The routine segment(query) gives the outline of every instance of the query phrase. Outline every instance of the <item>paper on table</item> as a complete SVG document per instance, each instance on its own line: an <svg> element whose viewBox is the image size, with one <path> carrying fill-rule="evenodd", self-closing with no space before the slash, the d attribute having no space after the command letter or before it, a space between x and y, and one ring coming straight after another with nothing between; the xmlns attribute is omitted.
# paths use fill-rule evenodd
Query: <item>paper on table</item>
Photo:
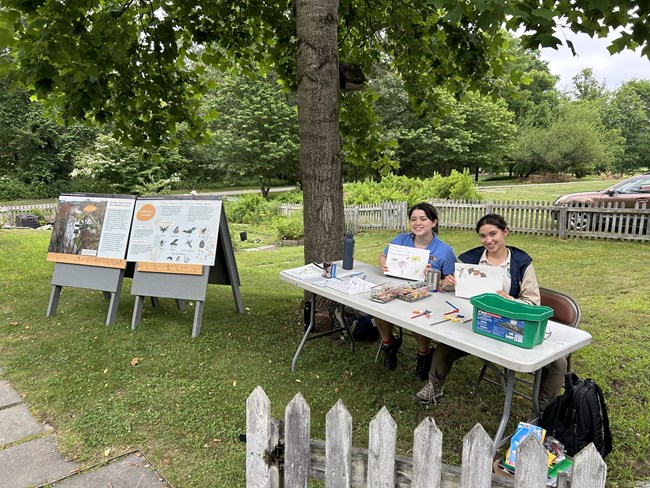
<svg viewBox="0 0 650 488"><path fill-rule="evenodd" d="M310 263L303 266L286 270L283 272L293 276L305 280L309 280L317 278L323 278L324 269L314 263ZM350 270L340 270L337 266L336 278L344 278L358 274L358 271Z"/></svg>
<svg viewBox="0 0 650 488"><path fill-rule="evenodd" d="M352 295L367 292L369 292L375 284L366 281L359 277L356 276L346 280L332 279L326 280L326 286L341 292Z"/></svg>
<svg viewBox="0 0 650 488"><path fill-rule="evenodd" d="M496 293L497 290L501 290L503 285L504 269L498 266L478 265L460 263L456 263L454 276L456 280L455 294L457 297L468 298L485 293Z"/></svg>
<svg viewBox="0 0 650 488"><path fill-rule="evenodd" d="M296 268L285 270L285 273L289 274L295 277L303 279L310 279L322 277L323 269L312 263Z"/></svg>
<svg viewBox="0 0 650 488"><path fill-rule="evenodd" d="M430 252L426 249L421 249L393 244L389 244L386 262L388 270L385 274L391 276L408 279L421 281L424 279L425 271L429 258Z"/></svg>

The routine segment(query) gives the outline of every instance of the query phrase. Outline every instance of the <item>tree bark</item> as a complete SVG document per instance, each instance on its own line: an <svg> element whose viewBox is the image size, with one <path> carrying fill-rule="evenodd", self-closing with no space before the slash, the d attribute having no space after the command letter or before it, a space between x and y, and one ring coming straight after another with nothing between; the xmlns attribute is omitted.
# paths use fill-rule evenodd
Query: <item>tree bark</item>
<svg viewBox="0 0 650 488"><path fill-rule="evenodd" d="M300 164L302 179L305 240L304 256L306 262L320 262L340 259L342 254L344 227L341 146L339 130L339 80L337 34L339 0L296 0L296 20L298 44L297 66L298 78L298 105L300 152Z"/></svg>

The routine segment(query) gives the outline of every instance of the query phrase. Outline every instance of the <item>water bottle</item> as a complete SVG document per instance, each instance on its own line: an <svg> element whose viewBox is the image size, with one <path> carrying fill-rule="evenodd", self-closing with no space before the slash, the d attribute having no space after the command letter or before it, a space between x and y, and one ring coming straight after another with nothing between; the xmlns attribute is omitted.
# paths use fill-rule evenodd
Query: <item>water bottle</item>
<svg viewBox="0 0 650 488"><path fill-rule="evenodd" d="M431 286L433 292L437 292L441 278L441 274L439 270L429 268L426 270L425 279L426 283Z"/></svg>
<svg viewBox="0 0 650 488"><path fill-rule="evenodd" d="M350 271L353 267L354 243L354 238L352 232L347 232L344 237L343 259L342 268Z"/></svg>

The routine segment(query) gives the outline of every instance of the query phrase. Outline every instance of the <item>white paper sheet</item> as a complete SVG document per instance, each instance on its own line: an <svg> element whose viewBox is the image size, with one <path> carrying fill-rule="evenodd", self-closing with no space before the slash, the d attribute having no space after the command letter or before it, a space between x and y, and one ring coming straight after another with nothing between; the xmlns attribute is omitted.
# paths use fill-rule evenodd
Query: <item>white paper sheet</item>
<svg viewBox="0 0 650 488"><path fill-rule="evenodd" d="M468 298L485 293L496 293L496 291L502 289L505 270L499 266L477 265L460 263L456 263L454 276L456 280L455 294L457 297Z"/></svg>
<svg viewBox="0 0 650 488"><path fill-rule="evenodd" d="M360 293L369 292L375 284L364 280L360 277L354 277L345 280L333 279L326 280L326 286L349 295L360 294Z"/></svg>
<svg viewBox="0 0 650 488"><path fill-rule="evenodd" d="M386 262L388 270L385 274L391 276L407 279L420 281L424 280L426 267L428 263L430 252L426 249L421 249L393 244L389 244Z"/></svg>

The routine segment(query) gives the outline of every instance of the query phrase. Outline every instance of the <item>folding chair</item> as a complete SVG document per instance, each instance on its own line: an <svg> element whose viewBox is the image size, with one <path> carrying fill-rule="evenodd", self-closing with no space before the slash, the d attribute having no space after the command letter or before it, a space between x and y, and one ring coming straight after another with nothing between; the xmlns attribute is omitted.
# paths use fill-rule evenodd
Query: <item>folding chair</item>
<svg viewBox="0 0 650 488"><path fill-rule="evenodd" d="M579 306L573 297L565 293L541 287L540 286L541 304L549 307L553 309L554 313L550 320L572 327L578 327L581 319L581 311ZM472 394L476 395L481 382L483 381L500 386L505 389L505 373L500 368L485 360ZM534 375L534 381L525 378L515 377L515 382L533 387L531 395L515 390L515 394L532 401L534 413L539 416L538 396L541 379L541 369L534 373L529 373ZM489 369L497 375L497 380L489 377L484 373ZM570 354L567 358L567 370L571 370Z"/></svg>

